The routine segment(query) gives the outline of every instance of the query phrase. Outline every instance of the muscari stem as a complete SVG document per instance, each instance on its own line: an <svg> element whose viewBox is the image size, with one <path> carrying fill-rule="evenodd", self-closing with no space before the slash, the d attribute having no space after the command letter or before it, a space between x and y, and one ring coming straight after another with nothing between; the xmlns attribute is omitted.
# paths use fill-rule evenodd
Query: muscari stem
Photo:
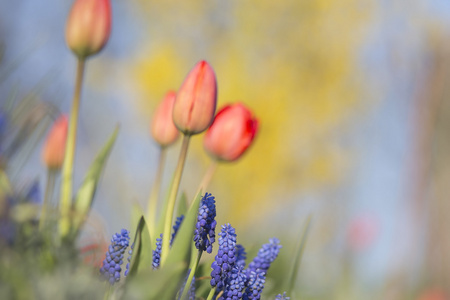
<svg viewBox="0 0 450 300"><path fill-rule="evenodd" d="M191 262L190 268L190 272L187 280L182 293L180 300L182 300L186 297L191 285L191 283L197 268L203 251L201 250L199 250L197 256L197 258Z"/></svg>
<svg viewBox="0 0 450 300"><path fill-rule="evenodd" d="M65 156L62 173L61 195L60 202L60 217L59 230L61 237L65 237L70 232L70 214L72 194L73 175L75 151L76 147L76 139L78 118L83 77L85 66L85 62L84 58L78 58L75 88L70 116L68 134L66 145Z"/></svg>
<svg viewBox="0 0 450 300"><path fill-rule="evenodd" d="M211 288L210 292L207 298L207 300L212 300L216 290L216 287L212 288Z"/></svg>
<svg viewBox="0 0 450 300"><path fill-rule="evenodd" d="M39 221L39 231L40 229L41 233L46 225L47 220L47 215L49 211L50 207L51 199L53 198L54 188L58 170L52 169L48 169L47 174L47 182L45 192L44 200L41 211L41 215Z"/></svg>
<svg viewBox="0 0 450 300"><path fill-rule="evenodd" d="M174 174L170 192L168 198L167 209L164 216L164 220L163 237L162 243L161 262L162 267L167 258L169 250L170 242L171 226L175 204L178 191L185 163L190 139L190 135L184 134L183 140L178 162Z"/></svg>
<svg viewBox="0 0 450 300"><path fill-rule="evenodd" d="M161 147L160 150L157 171L153 187L150 194L148 202L147 218L146 222L149 227L149 232L151 237L155 237L156 216L156 212L159 196L164 166L166 154L167 152L166 147Z"/></svg>

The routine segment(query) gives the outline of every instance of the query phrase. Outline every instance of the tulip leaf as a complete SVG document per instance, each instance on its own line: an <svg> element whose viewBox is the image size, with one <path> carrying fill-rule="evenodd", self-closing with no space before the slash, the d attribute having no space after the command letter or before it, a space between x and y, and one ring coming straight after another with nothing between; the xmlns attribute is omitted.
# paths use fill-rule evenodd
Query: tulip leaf
<svg viewBox="0 0 450 300"><path fill-rule="evenodd" d="M149 234L147 225L144 216L141 216L137 226L134 238L133 244L132 258L130 264L128 277L130 278L136 275L147 271L152 269L152 255L150 234Z"/></svg>
<svg viewBox="0 0 450 300"><path fill-rule="evenodd" d="M191 205L178 231L177 236L174 240L173 244L168 256L166 263L175 264L184 262L186 263L185 267L187 268L187 263L190 257L192 242L193 244L193 238L195 226L197 219L198 211L200 203L202 197L200 191Z"/></svg>
<svg viewBox="0 0 450 300"><path fill-rule="evenodd" d="M78 190L74 200L73 209L74 212L72 222L72 237L75 238L78 233L88 214L92 205L96 190L99 180L115 141L116 140L119 128L117 126L113 133L100 152L92 164L81 186Z"/></svg>
<svg viewBox="0 0 450 300"><path fill-rule="evenodd" d="M309 215L306 221L299 239L295 248L292 256L294 259L290 269L287 273L286 272L287 276L285 281L287 284L286 291L287 295L291 296L294 300L294 296L293 294L295 285L297 278L299 268L302 257L306 243L307 237L310 227L311 219L311 215Z"/></svg>

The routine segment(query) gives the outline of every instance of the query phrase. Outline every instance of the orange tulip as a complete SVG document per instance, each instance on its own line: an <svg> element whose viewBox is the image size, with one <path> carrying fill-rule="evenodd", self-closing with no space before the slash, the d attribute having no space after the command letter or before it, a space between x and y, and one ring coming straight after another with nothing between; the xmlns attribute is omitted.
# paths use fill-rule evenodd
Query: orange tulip
<svg viewBox="0 0 450 300"><path fill-rule="evenodd" d="M218 160L227 161L233 161L238 159L248 148L252 143L258 130L258 120L252 116L252 112L241 103L238 103L233 105L228 105L222 108L217 114L212 124L205 135L204 142L204 146L207 152L213 157Z"/></svg>
<svg viewBox="0 0 450 300"><path fill-rule="evenodd" d="M177 94L173 111L173 121L178 129L185 134L191 135L200 133L207 129L213 120L215 112L217 99L217 86L215 73L211 66L205 61L199 61L194 67L187 76Z"/></svg>
<svg viewBox="0 0 450 300"><path fill-rule="evenodd" d="M176 93L173 91L169 91L154 113L154 116L151 127L151 133L155 141L163 147L169 146L176 141L179 135L179 132L174 123L172 117L173 108L176 96Z"/></svg>
<svg viewBox="0 0 450 300"><path fill-rule="evenodd" d="M104 47L109 37L111 29L111 5L109 0L75 0L67 20L66 29L66 41L69 48L80 58L84 58L97 53Z"/></svg>
<svg viewBox="0 0 450 300"><path fill-rule="evenodd" d="M66 115L61 115L56 121L50 131L45 142L42 154L42 160L45 165L50 169L61 169L64 160L68 126L68 119Z"/></svg>

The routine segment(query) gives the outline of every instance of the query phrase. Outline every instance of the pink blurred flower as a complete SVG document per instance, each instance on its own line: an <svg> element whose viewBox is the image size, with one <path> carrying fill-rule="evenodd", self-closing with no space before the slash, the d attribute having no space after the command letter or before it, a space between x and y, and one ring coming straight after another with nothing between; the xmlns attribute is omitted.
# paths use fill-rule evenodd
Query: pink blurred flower
<svg viewBox="0 0 450 300"><path fill-rule="evenodd" d="M177 94L173 110L173 120L177 128L182 132L186 134L197 134L206 130L213 120L215 112L217 99L217 86L215 73L211 66L205 61L199 61L194 67L187 76Z"/></svg>
<svg viewBox="0 0 450 300"><path fill-rule="evenodd" d="M61 169L64 160L68 126L68 119L66 115L61 115L56 121L53 125L49 133L45 142L42 154L42 160L46 167L50 169Z"/></svg>
<svg viewBox="0 0 450 300"><path fill-rule="evenodd" d="M83 58L98 53L105 45L109 37L111 29L111 5L109 0L75 0L68 17L66 27L66 41L68 46L78 57Z"/></svg>
<svg viewBox="0 0 450 300"><path fill-rule="evenodd" d="M252 112L241 103L230 105L224 107L219 111L210 127L205 135L204 142L204 146L207 152L216 159L226 161L233 161L238 159L247 149L252 143L258 130L258 120L254 118Z"/></svg>
<svg viewBox="0 0 450 300"><path fill-rule="evenodd" d="M348 241L351 248L356 251L362 251L366 249L371 246L377 237L379 232L380 227L378 219L373 216L369 215L360 215L353 219L350 223L348 229Z"/></svg>
<svg viewBox="0 0 450 300"><path fill-rule="evenodd" d="M163 100L155 111L151 127L151 133L155 141L163 147L169 146L176 141L179 135L179 132L174 123L172 118L173 108L176 96L176 93L173 91L169 91L165 96Z"/></svg>

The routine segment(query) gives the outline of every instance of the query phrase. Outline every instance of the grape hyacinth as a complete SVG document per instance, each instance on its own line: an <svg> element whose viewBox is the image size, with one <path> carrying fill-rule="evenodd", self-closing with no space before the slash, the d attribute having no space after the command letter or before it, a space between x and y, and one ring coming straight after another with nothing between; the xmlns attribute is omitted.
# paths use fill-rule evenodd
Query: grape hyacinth
<svg viewBox="0 0 450 300"><path fill-rule="evenodd" d="M287 297L286 293L285 291L282 295L280 294L277 295L275 299L276 300L290 300L290 297Z"/></svg>
<svg viewBox="0 0 450 300"><path fill-rule="evenodd" d="M261 293L264 287L265 279L265 272L259 269L255 271L251 271L248 280L247 287L244 294L243 295L242 299L245 300L257 300L261 299Z"/></svg>
<svg viewBox="0 0 450 300"><path fill-rule="evenodd" d="M162 240L163 234L160 234L160 238L157 238L156 241L156 248L157 249L153 250L153 257L152 264L153 270L155 270L159 268L160 264L161 253L162 245Z"/></svg>
<svg viewBox="0 0 450 300"><path fill-rule="evenodd" d="M196 292L195 285L195 277L194 275L190 284L189 290L187 296L188 298L186 299L191 300L195 300L195 290ZM191 269L189 269L186 277L180 290L178 294L177 300L181 300L181 294L185 287L189 276L191 271Z"/></svg>
<svg viewBox="0 0 450 300"><path fill-rule="evenodd" d="M210 283L212 287L217 287L217 290L221 290L223 287L227 278L234 266L236 261L236 238L235 229L229 224L225 225L222 225L222 229L219 235L219 249L214 261L211 266L213 270L212 269L211 275L212 279L211 279Z"/></svg>
<svg viewBox="0 0 450 300"><path fill-rule="evenodd" d="M245 266L245 261L247 257L247 252L246 254L245 249L241 244L237 244L236 247L236 264L238 265L242 265L244 268Z"/></svg>
<svg viewBox="0 0 450 300"><path fill-rule="evenodd" d="M280 241L276 238L269 239L269 243L263 245L259 251L257 255L249 265L247 271L247 276L249 277L251 271L255 271L259 269L265 272L266 274L271 264L277 257L282 246L278 244Z"/></svg>
<svg viewBox="0 0 450 300"><path fill-rule="evenodd" d="M246 279L246 275L244 270L244 266L241 264L236 264L232 270L227 280L222 297L219 298L219 300L237 300L242 299L243 295L243 290L245 286Z"/></svg>
<svg viewBox="0 0 450 300"><path fill-rule="evenodd" d="M196 228L194 234L194 240L196 248L201 251L205 251L208 253L212 253L212 245L215 240L215 231L216 223L215 219L216 215L215 198L209 193L205 193L201 201L197 219Z"/></svg>
<svg viewBox="0 0 450 300"><path fill-rule="evenodd" d="M134 242L131 246L129 251L128 252L129 256L128 254L127 261L128 261L126 267L126 269L124 275L125 277L128 276L129 271L130 267L131 259L132 259L132 255L134 247Z"/></svg>
<svg viewBox="0 0 450 300"><path fill-rule="evenodd" d="M181 215L179 218L178 216L173 227L173 231L170 242L170 246L172 246L174 239L180 227L182 222L184 219L184 215Z"/></svg>
<svg viewBox="0 0 450 300"><path fill-rule="evenodd" d="M123 262L123 257L124 253L128 247L130 238L129 235L129 231L125 229L121 229L121 233L117 233L112 237L110 246L106 253L106 257L101 268L100 267L100 272L105 280L108 280L111 285L120 280L121 266Z"/></svg>

